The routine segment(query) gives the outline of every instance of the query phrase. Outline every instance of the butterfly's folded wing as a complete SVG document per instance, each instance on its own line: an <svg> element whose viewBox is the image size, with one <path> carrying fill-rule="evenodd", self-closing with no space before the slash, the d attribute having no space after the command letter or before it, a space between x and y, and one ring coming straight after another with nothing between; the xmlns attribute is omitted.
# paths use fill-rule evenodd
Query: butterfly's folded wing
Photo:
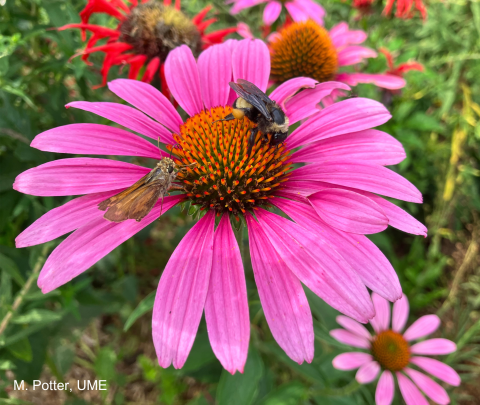
<svg viewBox="0 0 480 405"><path fill-rule="evenodd" d="M114 205L129 195L135 190L145 185L151 176L151 172L141 178L135 183L131 186L125 190L121 192L98 204L99 209L104 211L109 207Z"/></svg>

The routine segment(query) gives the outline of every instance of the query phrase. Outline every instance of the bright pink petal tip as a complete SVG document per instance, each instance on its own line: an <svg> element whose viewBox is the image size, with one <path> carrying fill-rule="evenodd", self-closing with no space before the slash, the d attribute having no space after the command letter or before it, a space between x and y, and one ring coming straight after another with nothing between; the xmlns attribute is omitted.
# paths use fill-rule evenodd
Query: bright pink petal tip
<svg viewBox="0 0 480 405"><path fill-rule="evenodd" d="M431 400L440 405L446 405L450 403L450 400L448 395L444 388L437 383L429 377L420 372L413 369L407 367L404 371L413 381Z"/></svg>
<svg viewBox="0 0 480 405"><path fill-rule="evenodd" d="M429 405L428 402L423 395L412 381L407 377L398 371L396 374L400 390L404 400L405 400L406 405Z"/></svg>
<svg viewBox="0 0 480 405"><path fill-rule="evenodd" d="M235 82L239 79L243 79L249 81L254 84L260 89L265 92L266 90L270 73L270 54L267 46L263 41L256 39L245 39L238 42L238 44L235 48L232 55L233 77Z"/></svg>
<svg viewBox="0 0 480 405"><path fill-rule="evenodd" d="M435 359L424 357L420 357L416 356L411 358L411 363L414 364L428 373L441 380L453 386L459 386L461 382L461 379L457 372L451 367Z"/></svg>
<svg viewBox="0 0 480 405"><path fill-rule="evenodd" d="M348 353L343 353L335 357L332 362L333 366L337 369L342 370L353 370L358 368L362 366L367 363L369 363L374 359L371 355L367 353L355 352Z"/></svg>
<svg viewBox="0 0 480 405"><path fill-rule="evenodd" d="M394 380L393 376L391 372L385 369L381 375L378 382L375 395L375 399L376 405L391 405L393 400L395 391Z"/></svg>
<svg viewBox="0 0 480 405"><path fill-rule="evenodd" d="M408 298L402 293L402 297L394 303L393 307L392 320L392 330L396 332L401 333L403 330L407 322L409 313L409 305Z"/></svg>
<svg viewBox="0 0 480 405"><path fill-rule="evenodd" d="M375 361L371 361L361 366L357 372L355 378L359 384L366 384L370 383L376 379L380 371L380 365Z"/></svg>
<svg viewBox="0 0 480 405"><path fill-rule="evenodd" d="M440 325L441 322L439 316L432 314L423 316L415 321L403 334L404 338L408 341L419 339L428 335L436 331Z"/></svg>
<svg viewBox="0 0 480 405"><path fill-rule="evenodd" d="M370 322L376 333L379 333L388 329L389 329L390 319L390 306L387 300L379 295L375 293L372 294L372 300L375 308L376 316L370 320Z"/></svg>
<svg viewBox="0 0 480 405"><path fill-rule="evenodd" d="M427 340L414 344L411 348L411 353L415 354L424 355L440 355L449 354L456 351L456 344L449 340L442 338L436 338Z"/></svg>
<svg viewBox="0 0 480 405"><path fill-rule="evenodd" d="M341 343L347 345L364 349L370 349L370 341L366 338L353 333L343 329L335 329L330 331L330 335L335 339Z"/></svg>

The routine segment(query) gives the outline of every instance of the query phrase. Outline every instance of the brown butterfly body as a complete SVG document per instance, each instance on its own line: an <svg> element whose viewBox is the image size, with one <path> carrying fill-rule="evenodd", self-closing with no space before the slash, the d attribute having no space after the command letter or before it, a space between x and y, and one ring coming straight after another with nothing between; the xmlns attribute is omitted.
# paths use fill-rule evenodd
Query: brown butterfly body
<svg viewBox="0 0 480 405"><path fill-rule="evenodd" d="M176 178L178 171L177 166L173 160L169 158L163 158L157 163L156 167L130 187L102 202L98 206L100 210L104 211L108 209L104 216L105 219L114 222L122 222L128 219L133 219L140 221L152 210L159 198L163 198L172 187L172 183Z"/></svg>

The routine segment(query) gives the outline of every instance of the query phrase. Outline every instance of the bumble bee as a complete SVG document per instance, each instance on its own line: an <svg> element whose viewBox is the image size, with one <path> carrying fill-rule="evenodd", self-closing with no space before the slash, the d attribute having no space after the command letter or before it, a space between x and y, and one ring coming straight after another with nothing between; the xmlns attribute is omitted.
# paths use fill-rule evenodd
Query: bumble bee
<svg viewBox="0 0 480 405"><path fill-rule="evenodd" d="M258 125L254 128L252 128L248 142L248 147L247 156L250 155L255 143L256 136L259 131L263 134L263 143L269 142L270 146L276 146L284 142L288 136L289 122L288 118L277 103L271 99L257 87L253 84L243 79L238 79L236 83L230 81L229 86L240 96L233 102L233 112L220 121L227 121L235 119L240 119L245 116L251 121ZM270 141L267 135L271 135Z"/></svg>

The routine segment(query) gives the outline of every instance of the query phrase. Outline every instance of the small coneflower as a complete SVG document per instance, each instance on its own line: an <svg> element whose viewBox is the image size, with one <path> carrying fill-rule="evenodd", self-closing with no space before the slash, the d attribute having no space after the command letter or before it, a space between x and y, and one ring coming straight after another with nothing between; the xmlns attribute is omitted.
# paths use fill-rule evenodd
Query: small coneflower
<svg viewBox="0 0 480 405"><path fill-rule="evenodd" d="M451 367L437 360L422 356L441 355L452 353L457 349L454 342L441 338L430 339L415 343L413 341L424 338L437 330L440 324L440 319L435 315L426 315L418 319L404 332L403 331L408 319L409 311L408 298L404 295L393 306L392 322L390 327L390 307L388 301L374 293L372 298L376 314L370 321L374 331L373 335L363 326L348 317L338 315L337 322L346 329L337 329L330 332L331 336L342 343L365 350L365 352L342 353L333 359L333 367L342 370L358 370L355 378L361 384L372 383L380 373L375 395L376 405L390 405L393 401L395 389L393 380L395 375L402 395L407 405L428 404L422 392L434 402L441 405L447 405L450 401L448 395L444 388L428 376L413 368L414 366L451 385L456 386L460 385L460 377Z"/></svg>
<svg viewBox="0 0 480 405"><path fill-rule="evenodd" d="M390 89L398 89L405 86L405 80L396 75L388 74L373 74L358 72L351 73L342 70L343 67L360 64L366 58L376 57L377 53L372 49L358 45L366 40L367 34L360 30L350 30L347 24L343 22L335 26L329 31L312 20L297 22L286 25L279 33L271 36L270 46L271 50L271 65L272 69L271 78L274 82L282 83L290 79L303 76L311 77L320 82L332 80L340 81L350 85L356 85L360 83L372 83L380 87Z"/></svg>
<svg viewBox="0 0 480 405"><path fill-rule="evenodd" d="M211 6L205 8L192 18L187 17L180 9L180 0L175 0L175 5L171 5L171 0L164 0L136 1L131 1L128 7L123 0L110 1L104 0L89 0L86 6L80 13L82 22L63 26L59 30L78 28L82 30L82 39L86 41L86 31L93 33L81 54L83 59L87 64L89 55L96 52L102 52L106 54L101 71L103 79L102 86L106 84L109 71L113 65L130 65L128 77L136 80L142 68L146 67L141 80L148 83L153 79L156 72L160 70L160 77L162 81L162 89L166 86L163 71L163 65L170 51L179 46L186 45L191 49L194 55L198 56L201 51L214 44L220 43L226 35L235 32L237 28L228 28L208 33L204 31L217 19L213 18L204 20ZM115 29L89 24L90 16L95 13L105 13L117 19L119 23ZM107 40L103 45L94 46L102 39Z"/></svg>
<svg viewBox="0 0 480 405"><path fill-rule="evenodd" d="M282 6L285 6L289 14L294 21L305 21L309 19L312 19L322 26L323 24L323 18L325 14L325 10L313 0L229 0L225 3L235 3L231 10L231 14L236 14L245 9L255 6L259 4L266 3L264 10L263 17L264 24L268 26L272 25L278 18L282 10Z"/></svg>
<svg viewBox="0 0 480 405"><path fill-rule="evenodd" d="M409 181L383 166L399 163L406 156L400 143L388 134L370 128L386 123L390 116L383 104L359 97L345 100L319 111L316 104L336 89L349 90L347 85L337 82L319 83L309 78L296 78L281 85L270 95L284 110L292 125L311 117L291 133L284 144L277 147L263 142L259 133L251 153L247 157L248 139L255 124L245 118L228 121L217 121L231 112L231 100L236 98L228 83L243 78L265 92L270 74L270 57L268 47L260 40L230 41L205 50L196 62L191 50L184 45L170 52L165 63L166 82L174 98L190 117L185 122L166 98L151 85L134 80L118 79L109 83L110 90L137 108L115 103L78 101L67 105L95 113L133 131L97 124L72 124L46 131L35 138L31 145L41 150L61 153L141 156L157 161L164 153L135 132L166 144L177 164L185 168L175 179L179 193L163 200L163 213L178 203L187 202L205 213L178 245L167 264L159 283L153 314L153 339L161 367L182 367L189 353L204 310L213 351L228 371L244 370L250 333L248 304L242 258L231 225L239 220L247 224L253 270L265 316L276 340L289 356L299 363L312 360L314 348L312 315L302 286L302 282L333 307L361 322L366 322L375 315L367 287L392 301L401 298L401 288L396 273L384 255L365 235L381 231L389 225L414 234L426 235L426 228L402 209L376 194L418 203L422 201L421 194ZM118 223L107 222L98 204L132 185L149 172L149 168L110 159L74 158L53 161L26 171L16 178L14 188L23 193L44 196L75 195L86 194L48 212L16 238L17 248L46 242L73 231L49 256L39 276L38 285L46 293L68 282L160 216L161 200L142 221L128 220ZM273 206L286 213L292 220L270 211ZM294 162L312 163L294 170ZM216 217L221 221L215 230Z"/></svg>

